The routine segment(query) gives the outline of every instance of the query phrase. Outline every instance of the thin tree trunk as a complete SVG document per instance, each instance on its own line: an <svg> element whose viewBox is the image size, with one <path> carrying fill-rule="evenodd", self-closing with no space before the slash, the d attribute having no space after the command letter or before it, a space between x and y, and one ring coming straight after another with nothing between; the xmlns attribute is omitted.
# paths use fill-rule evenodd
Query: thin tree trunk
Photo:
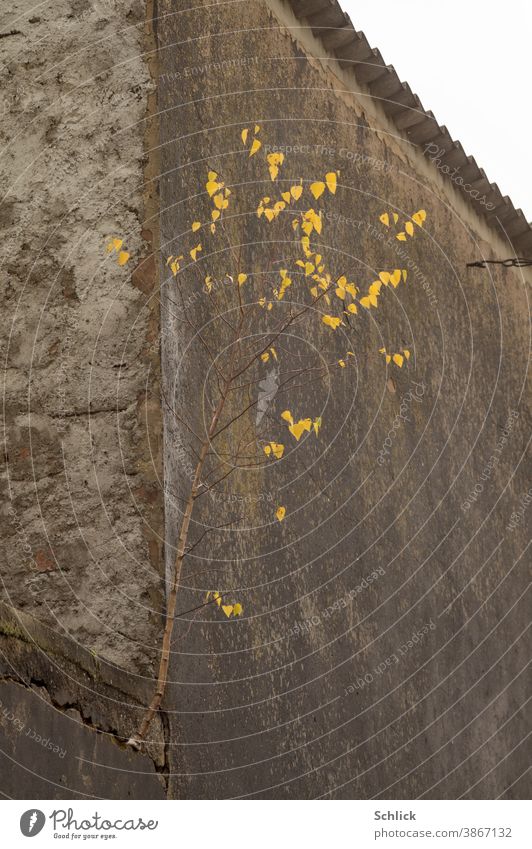
<svg viewBox="0 0 532 849"><path fill-rule="evenodd" d="M138 750L145 738L152 720L159 709L166 690L171 646L171 640L174 627L177 595L182 565L185 555L190 522L192 515L195 501L201 481L204 463L209 447L211 439L215 433L217 425L225 403L232 378L225 381L224 389L212 418L207 437L201 445L198 460L182 520L178 542L171 589L167 602L166 619L162 643L162 649L156 689L149 706L146 711L137 732L127 741L127 745Z"/></svg>

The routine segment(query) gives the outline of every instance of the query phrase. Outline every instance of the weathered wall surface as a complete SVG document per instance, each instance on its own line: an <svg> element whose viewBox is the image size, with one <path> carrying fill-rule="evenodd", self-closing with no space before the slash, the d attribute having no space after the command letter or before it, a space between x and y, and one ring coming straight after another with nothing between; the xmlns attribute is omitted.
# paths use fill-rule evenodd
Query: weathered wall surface
<svg viewBox="0 0 532 849"><path fill-rule="evenodd" d="M48 8L17 2L0 27L4 104L0 166L7 190L0 209L3 259L5 498L2 510L1 709L3 792L13 796L196 797L525 797L526 620L528 487L525 462L531 423L526 401L530 333L525 278L515 271L466 272L465 263L480 256L506 256L508 248L385 119L354 77L324 58L327 50L278 2L179 5L72 0ZM282 179L309 182L339 168L338 193L315 204L324 210L323 250L336 273L347 272L362 290L382 268L407 267L409 281L384 296L378 310L360 314L333 337L321 324L302 340L310 352L355 353L354 367L335 372L329 386L307 386L300 409L324 418L320 438L304 440L283 458L282 474L274 467L234 476L195 509L191 543L207 528L243 517L236 526L204 536L185 563L177 610L200 605L206 589L228 589L244 606L244 618L224 620L213 607L178 618L166 711L154 722L145 756L123 748L152 690L163 603L163 535L169 569L194 461L188 431L170 412L172 404L186 423L201 432L207 357L191 324L208 332L218 351L226 337L201 286L206 273L222 280L231 262L227 250L203 256L180 277L186 311L164 260L183 251L192 220L205 220L205 172L215 167L246 205L243 262L266 282L291 250L282 218L266 230L254 215L258 198L273 191L268 175L241 147L240 128L260 123L263 143L287 149ZM402 244L378 220L385 209L406 216L427 209L425 232ZM165 530L163 508L159 343L163 343ZM413 351L404 368L386 367L380 346ZM104 249L111 236L121 237L131 258L121 267ZM282 439L284 397L271 402L272 438ZM232 243L242 242L242 222L226 225ZM163 282L160 326L155 256ZM280 500L288 509L282 526L272 516ZM143 21L156 16L157 54L153 29Z"/></svg>
<svg viewBox="0 0 532 849"><path fill-rule="evenodd" d="M0 767L2 793L10 798L164 798L167 786L167 767L162 723L157 719L152 730L152 742L144 754L135 753L124 744L132 729L137 724L150 690L149 682L106 663L75 644L71 638L61 637L29 616L2 604L0 610Z"/></svg>
<svg viewBox="0 0 532 849"><path fill-rule="evenodd" d="M24 0L4 9L0 31L1 84L4 96L0 165L3 190L0 218L3 328L2 343L5 458L1 531L3 600L29 612L123 669L151 671L156 648L162 602L162 522L158 328L158 308L153 251L157 236L154 212L153 153L149 115L154 96L152 38L145 24L145 3L72 0L38 6ZM111 237L120 237L130 257L123 266L104 250Z"/></svg>
<svg viewBox="0 0 532 849"><path fill-rule="evenodd" d="M257 200L274 190L258 154L251 162L240 140L240 127L260 124L262 141L287 150L282 179L309 182L340 168L338 193L320 201L326 219L320 245L338 274L346 271L362 289L384 268L407 267L408 283L386 293L377 311L362 312L334 338L340 357L348 345L356 354L356 367L334 375L330 390L308 387L303 409L324 419L319 441L308 439L283 458L282 491L277 469L241 475L226 485L218 502L206 499L195 514L193 537L245 510L245 520L238 528L209 534L188 559L177 609L191 609L213 585L236 591L246 610L243 620L222 620L212 608L177 623L168 711L172 737L170 793L182 797L466 797L525 797L525 627L528 578L526 521L510 519L528 493L525 456L531 424L525 401L530 333L525 279L519 272L466 272L465 263L480 256L506 256L507 248L384 118L356 83L332 63L310 57L326 54L296 23L287 7L262 3L198 4L190 12L164 0L159 7L159 103L161 123L161 257L183 253L191 221L208 216L203 188L208 168L219 172L234 192L244 193L246 230L243 263L270 283L266 252L282 263L289 254L282 217L266 231L254 216ZM189 424L202 428L202 388L208 361L177 303L177 286L167 270L163 290L165 385ZM179 276L189 316L202 329L212 317L201 287L204 275L223 276L230 260L205 248L199 262ZM190 479L183 457L188 433L167 414L167 499L176 518ZM386 209L405 218L421 207L428 212L424 232L402 244L378 220ZM402 369L386 365L378 348L410 348L412 356ZM273 399L274 440L286 433L279 418L286 399ZM318 350L331 345L330 331L320 324L311 338ZM272 515L280 499L289 513L281 526ZM227 227L237 245L240 231L236 222ZM176 530L168 526L168 559Z"/></svg>

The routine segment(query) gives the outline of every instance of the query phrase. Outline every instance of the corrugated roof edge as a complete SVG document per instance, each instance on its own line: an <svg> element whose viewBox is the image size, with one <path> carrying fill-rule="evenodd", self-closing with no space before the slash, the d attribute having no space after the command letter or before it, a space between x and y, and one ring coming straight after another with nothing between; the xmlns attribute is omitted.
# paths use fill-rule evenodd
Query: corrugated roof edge
<svg viewBox="0 0 532 849"><path fill-rule="evenodd" d="M415 146L428 150L428 145L434 158L438 158L438 170L445 175L444 164L452 173L446 176L481 217L487 220L507 243L509 239L516 254L522 256L532 252L532 224L527 221L521 209L516 209L508 196L503 196L496 183L491 183L472 156L467 156L460 142L453 139L445 126L440 126L432 112L425 110L418 96L414 94L408 84L400 80L393 66L387 65L378 50L371 48L364 34L355 30L348 15L342 10L337 0L287 0L297 18L306 22L314 35L321 40L327 52L339 61L342 67L352 69L357 80L365 84L371 96L380 102L381 107L397 128ZM462 177L467 190L453 179L453 173ZM470 195L473 191L478 192L475 199ZM477 198L485 198L483 206Z"/></svg>

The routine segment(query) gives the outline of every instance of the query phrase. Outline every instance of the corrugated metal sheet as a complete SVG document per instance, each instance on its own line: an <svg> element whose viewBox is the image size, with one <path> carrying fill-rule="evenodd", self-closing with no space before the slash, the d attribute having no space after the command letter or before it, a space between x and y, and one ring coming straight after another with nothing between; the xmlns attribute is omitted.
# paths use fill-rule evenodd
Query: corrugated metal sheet
<svg viewBox="0 0 532 849"><path fill-rule="evenodd" d="M440 174L443 165L449 166L469 186L466 190L453 181L454 185L479 214L501 233L504 239L510 238L516 254L523 256L532 254L532 224L528 223L522 211L515 208L509 197L503 196L496 183L491 183L473 157L466 154L460 142L452 139L446 127L440 125L432 112L425 110L420 100L407 83L401 81L392 65L387 65L379 51L370 46L364 34L355 30L348 15L344 13L336 0L287 0L299 20L310 27L314 35L320 38L327 52L337 58L343 67L352 69L357 80L367 86L372 97L379 101L386 114L409 142L424 149L430 143L443 151L438 157ZM473 189L486 198L485 203L494 205L489 211L470 195Z"/></svg>

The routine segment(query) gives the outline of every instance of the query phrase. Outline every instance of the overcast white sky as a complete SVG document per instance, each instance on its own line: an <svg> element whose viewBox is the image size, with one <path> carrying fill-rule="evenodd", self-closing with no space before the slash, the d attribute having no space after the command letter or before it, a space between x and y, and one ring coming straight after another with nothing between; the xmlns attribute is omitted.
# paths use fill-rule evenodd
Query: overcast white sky
<svg viewBox="0 0 532 849"><path fill-rule="evenodd" d="M372 47L378 47L387 63L393 65L401 79L409 83L413 91L418 94L425 108L433 111L440 125L446 125L452 137L461 142L467 154L472 154L492 182L497 182L503 195L509 195L516 207L521 207L528 220L532 222L532 172L531 163L532 141L532 0L506 0L502 3L494 0L447 0L443 3L416 0L339 0L341 7L349 14L356 29L364 32Z"/></svg>

